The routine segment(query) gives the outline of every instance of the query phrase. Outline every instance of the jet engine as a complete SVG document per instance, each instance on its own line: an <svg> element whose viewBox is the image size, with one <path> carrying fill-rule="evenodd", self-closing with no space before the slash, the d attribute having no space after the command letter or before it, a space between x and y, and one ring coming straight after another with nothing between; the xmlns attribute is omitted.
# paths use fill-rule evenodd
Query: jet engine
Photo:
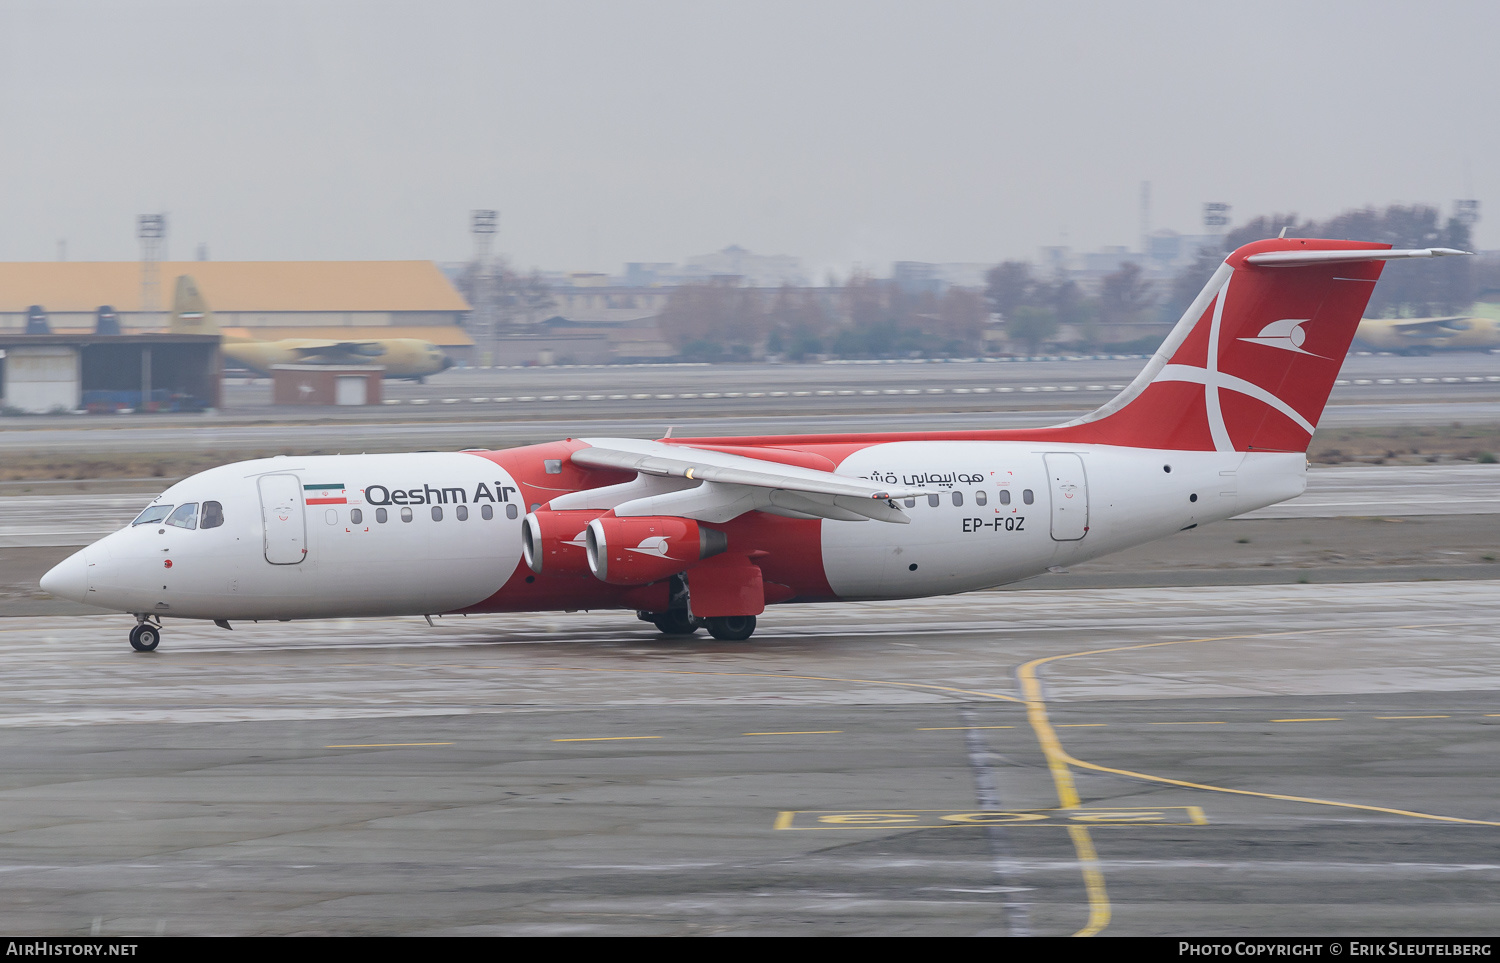
<svg viewBox="0 0 1500 963"><path fill-rule="evenodd" d="M522 534L524 560L533 572L550 576L585 576L590 573L590 567L585 547L585 529L589 522L603 513L599 510L540 510L528 514L523 521Z"/></svg>
<svg viewBox="0 0 1500 963"><path fill-rule="evenodd" d="M597 578L610 584L625 585L643 585L674 575L727 550L727 537L722 531L700 526L696 520L666 516L620 517L606 514L589 522L586 533L588 567Z"/></svg>

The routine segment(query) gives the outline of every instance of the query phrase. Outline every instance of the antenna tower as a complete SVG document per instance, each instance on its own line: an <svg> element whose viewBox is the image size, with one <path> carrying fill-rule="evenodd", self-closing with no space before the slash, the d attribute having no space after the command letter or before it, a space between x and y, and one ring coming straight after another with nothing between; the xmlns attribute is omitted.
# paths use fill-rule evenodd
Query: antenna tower
<svg viewBox="0 0 1500 963"><path fill-rule="evenodd" d="M496 315L496 284L495 267L491 252L493 240L498 228L498 211L477 209L471 212L471 231L474 241L474 256L473 315L476 331L482 342L492 346L499 333Z"/></svg>
<svg viewBox="0 0 1500 963"><path fill-rule="evenodd" d="M141 244L141 309L149 327L159 326L161 306L159 268L167 227L165 214L148 214L137 216L137 236Z"/></svg>

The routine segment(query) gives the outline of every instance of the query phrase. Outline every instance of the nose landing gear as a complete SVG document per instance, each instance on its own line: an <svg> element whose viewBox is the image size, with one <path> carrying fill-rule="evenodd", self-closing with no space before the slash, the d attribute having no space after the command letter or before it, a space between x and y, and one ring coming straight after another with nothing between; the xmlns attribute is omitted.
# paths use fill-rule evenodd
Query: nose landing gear
<svg viewBox="0 0 1500 963"><path fill-rule="evenodd" d="M138 623L131 631L129 635L129 641L132 648L138 652L150 652L155 650L160 643L160 622L153 623L148 616L137 615Z"/></svg>

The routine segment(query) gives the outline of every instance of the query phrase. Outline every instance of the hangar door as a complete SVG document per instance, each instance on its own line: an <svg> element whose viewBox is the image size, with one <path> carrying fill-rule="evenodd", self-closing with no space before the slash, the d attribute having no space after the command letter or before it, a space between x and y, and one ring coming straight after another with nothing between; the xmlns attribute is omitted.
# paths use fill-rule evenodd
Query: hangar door
<svg viewBox="0 0 1500 963"><path fill-rule="evenodd" d="M273 564L297 564L307 556L305 521L300 477L288 474L263 475L258 481L265 535L264 551L267 561Z"/></svg>
<svg viewBox="0 0 1500 963"><path fill-rule="evenodd" d="M1051 505L1051 538L1061 541L1082 539L1088 531L1088 491L1083 461L1080 455L1073 453L1047 453L1044 457L1047 470Z"/></svg>
<svg viewBox="0 0 1500 963"><path fill-rule="evenodd" d="M53 410L72 411L80 406L81 394L78 350L70 345L30 345L11 348L6 355L6 405L31 413L46 413Z"/></svg>

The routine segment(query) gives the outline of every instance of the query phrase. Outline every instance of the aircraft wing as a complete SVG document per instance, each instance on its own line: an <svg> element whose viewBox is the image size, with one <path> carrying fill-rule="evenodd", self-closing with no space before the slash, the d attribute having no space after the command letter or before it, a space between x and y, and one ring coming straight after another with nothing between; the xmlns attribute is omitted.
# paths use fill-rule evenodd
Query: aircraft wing
<svg viewBox="0 0 1500 963"><path fill-rule="evenodd" d="M303 357L346 357L352 360L367 360L372 357L376 357L383 353L383 346L377 341L299 341L291 350Z"/></svg>
<svg viewBox="0 0 1500 963"><path fill-rule="evenodd" d="M591 447L575 450L570 460L581 467L637 472L638 478L633 482L561 496L550 503L553 509L607 508L622 516L672 515L722 523L754 509L791 517L860 521L871 519L901 524L910 522L895 500L930 495L926 489L890 486L880 482L717 451L632 439L584 439Z"/></svg>

